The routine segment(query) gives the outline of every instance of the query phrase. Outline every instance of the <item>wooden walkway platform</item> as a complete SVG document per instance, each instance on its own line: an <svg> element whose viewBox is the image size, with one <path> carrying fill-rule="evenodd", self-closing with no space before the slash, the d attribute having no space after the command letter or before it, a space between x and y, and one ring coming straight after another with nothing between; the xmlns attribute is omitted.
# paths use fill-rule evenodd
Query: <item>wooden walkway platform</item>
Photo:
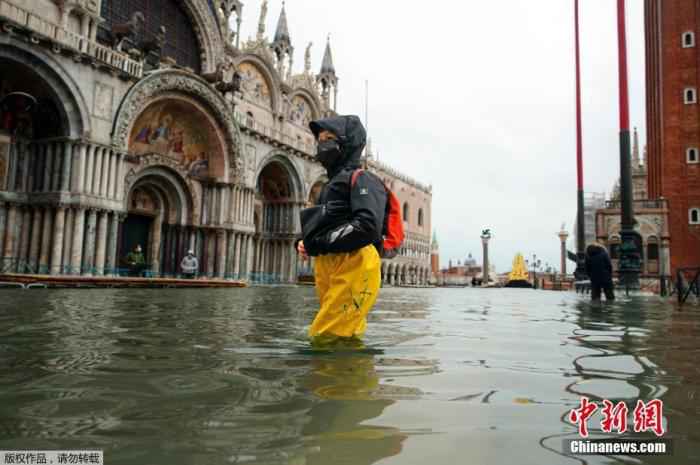
<svg viewBox="0 0 700 465"><path fill-rule="evenodd" d="M77 288L236 288L247 287L247 282L237 281L214 279L192 279L158 278L122 277L59 276L55 275L9 274L0 274L0 287L8 288L15 287Z"/></svg>

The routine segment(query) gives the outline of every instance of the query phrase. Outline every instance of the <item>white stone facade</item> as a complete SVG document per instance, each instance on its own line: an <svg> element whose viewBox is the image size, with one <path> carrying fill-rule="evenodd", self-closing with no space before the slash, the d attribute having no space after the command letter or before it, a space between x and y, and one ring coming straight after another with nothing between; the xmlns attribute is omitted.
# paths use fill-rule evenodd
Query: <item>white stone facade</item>
<svg viewBox="0 0 700 465"><path fill-rule="evenodd" d="M314 161L315 143L307 125L309 120L335 113L339 84L333 68L330 45L326 46L321 73L312 74L309 63L311 47L307 47L303 72L293 74L293 50L283 11L273 41L265 33L265 1L256 39L241 44L239 38L241 5L239 1L161 0L162 7L178 8L189 22L183 26L196 38L199 55L192 59L198 69L178 64L178 50L160 44L156 64L152 60L153 35L128 36L139 46L129 47L105 12L112 13L120 2L104 0L0 0L0 99L4 99L0 135L0 246L3 272L104 275L119 273L127 253L136 242L143 246L148 270L155 275L178 275L180 260L190 247L200 260L200 274L209 277L292 283L310 264L299 262L292 245L300 233L299 214L325 180L323 168ZM408 206L407 239L401 256L382 265L386 284L426 284L429 276L432 190L386 166L369 161L370 169L378 173ZM37 99L30 112L10 107L19 91ZM164 30L165 44L175 39ZM101 35L116 38L114 43L105 42ZM240 91L236 91L236 76L241 78Z"/></svg>

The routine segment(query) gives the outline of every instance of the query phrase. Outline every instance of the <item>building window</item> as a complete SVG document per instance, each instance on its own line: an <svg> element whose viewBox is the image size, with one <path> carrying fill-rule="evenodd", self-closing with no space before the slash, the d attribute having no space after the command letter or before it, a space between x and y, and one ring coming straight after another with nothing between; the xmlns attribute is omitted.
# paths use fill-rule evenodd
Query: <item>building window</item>
<svg viewBox="0 0 700 465"><path fill-rule="evenodd" d="M246 123L248 127L253 128L254 126L254 116L252 112L248 111L246 114Z"/></svg>
<svg viewBox="0 0 700 465"><path fill-rule="evenodd" d="M403 220L404 222L408 222L409 220L409 206L407 202L403 204Z"/></svg>
<svg viewBox="0 0 700 465"><path fill-rule="evenodd" d="M686 150L687 162L688 163L696 163L700 162L699 158L698 157L698 148L694 147L691 147Z"/></svg>
<svg viewBox="0 0 700 465"><path fill-rule="evenodd" d="M694 88L686 88L684 91L684 103L687 104L696 104L697 102L697 90Z"/></svg>
<svg viewBox="0 0 700 465"><path fill-rule="evenodd" d="M689 31L682 34L682 42L683 48L690 48L695 46L695 37L693 31Z"/></svg>
<svg viewBox="0 0 700 465"><path fill-rule="evenodd" d="M700 208L691 208L689 211L689 222L691 225L695 225L700 224Z"/></svg>
<svg viewBox="0 0 700 465"><path fill-rule="evenodd" d="M423 216L423 210L421 209L419 209L418 214L418 226L423 226L424 219Z"/></svg>
<svg viewBox="0 0 700 465"><path fill-rule="evenodd" d="M649 243L647 246L647 259L650 260L658 260L659 258L659 245L656 243Z"/></svg>

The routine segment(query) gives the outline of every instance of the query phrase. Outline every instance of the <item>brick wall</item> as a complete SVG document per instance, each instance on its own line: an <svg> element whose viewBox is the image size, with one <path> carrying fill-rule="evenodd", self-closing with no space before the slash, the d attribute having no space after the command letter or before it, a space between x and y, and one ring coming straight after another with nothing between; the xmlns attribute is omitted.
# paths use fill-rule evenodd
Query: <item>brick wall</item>
<svg viewBox="0 0 700 465"><path fill-rule="evenodd" d="M700 226L689 225L689 208L700 207L700 164L687 163L686 149L690 147L700 147L700 103L688 104L684 103L684 90L690 87L700 91L700 46L698 42L700 31L700 0L645 0L646 59L647 75L647 100L649 192L650 198L665 197L669 202L669 225L671 240L671 265L674 272L677 267L700 266ZM694 34L695 46L683 47L683 36L687 31Z"/></svg>

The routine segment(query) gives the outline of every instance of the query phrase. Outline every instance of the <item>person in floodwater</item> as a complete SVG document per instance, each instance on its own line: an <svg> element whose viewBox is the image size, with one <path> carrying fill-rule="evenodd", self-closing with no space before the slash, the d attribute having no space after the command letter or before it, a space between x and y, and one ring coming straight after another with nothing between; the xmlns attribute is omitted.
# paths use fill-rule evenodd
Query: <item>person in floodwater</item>
<svg viewBox="0 0 700 465"><path fill-rule="evenodd" d="M606 300L611 301L615 299L612 275L612 263L605 247L597 243L592 243L586 248L585 266L585 270L589 277L591 282L591 296L592 300L596 301L601 299L601 291L605 291Z"/></svg>
<svg viewBox="0 0 700 465"><path fill-rule="evenodd" d="M320 309L310 327L309 334L314 345L357 344L366 328L366 316L376 301L381 283L381 263L379 252L382 246L382 234L388 193L380 179L368 172L361 169L361 155L366 142L366 132L357 116L338 116L310 122L310 128L318 142L317 159L326 169L329 182L323 187L317 205L301 212L303 239L297 242L297 250L303 256L315 257L315 284L320 303Z"/></svg>
<svg viewBox="0 0 700 465"><path fill-rule="evenodd" d="M181 267L183 278L188 279L195 279L197 274L199 265L198 260L194 255L194 252L191 248L181 262Z"/></svg>
<svg viewBox="0 0 700 465"><path fill-rule="evenodd" d="M136 245L134 249L128 254L126 258L126 262L129 268L129 276L141 276L142 272L146 268L145 259L140 245Z"/></svg>

